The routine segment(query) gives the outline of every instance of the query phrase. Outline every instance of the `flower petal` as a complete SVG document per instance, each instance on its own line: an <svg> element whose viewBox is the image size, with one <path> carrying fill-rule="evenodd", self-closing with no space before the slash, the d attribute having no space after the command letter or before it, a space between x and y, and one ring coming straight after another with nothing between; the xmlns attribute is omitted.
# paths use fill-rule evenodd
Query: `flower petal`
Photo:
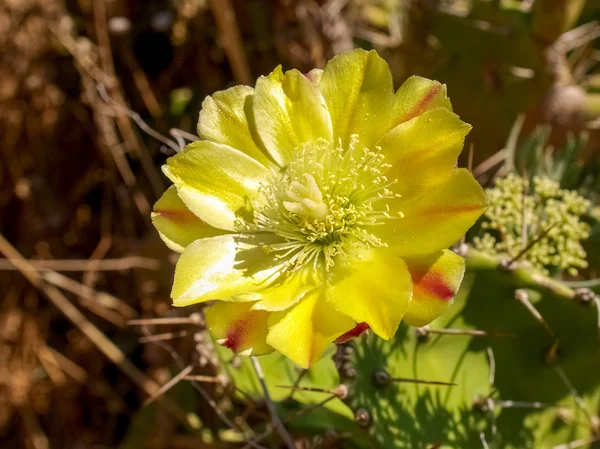
<svg viewBox="0 0 600 449"><path fill-rule="evenodd" d="M410 325L420 327L429 323L438 317L450 307L453 298L460 286L465 272L465 259L448 249L427 257L418 259L405 259L413 282L413 296L403 320Z"/></svg>
<svg viewBox="0 0 600 449"><path fill-rule="evenodd" d="M292 360L301 367L306 369L316 362L328 346L338 337L353 328L356 323L346 316L336 311L325 299L321 289L317 289L308 294L296 305L287 311L272 314L269 323L269 332L267 338L267 343Z"/></svg>
<svg viewBox="0 0 600 449"><path fill-rule="evenodd" d="M378 249L363 252L359 257L353 258L346 263L339 262L333 267L331 283L327 290L327 301L339 311L350 316L358 323L367 323L375 333L385 339L390 339L395 333L407 309L411 299L412 287L410 275L403 260L386 249Z"/></svg>
<svg viewBox="0 0 600 449"><path fill-rule="evenodd" d="M206 141L197 141L189 145L181 152L167 160L167 164L163 166L163 171L176 186L179 196L192 212L210 225L221 229L235 230L235 222L250 212L249 200L255 195L268 173L267 169L255 160L243 153L230 147Z"/></svg>
<svg viewBox="0 0 600 449"><path fill-rule="evenodd" d="M440 183L417 196L405 201L401 198L389 203L394 217L400 211L404 217L388 220L381 226L376 229L379 235L394 251L400 257L417 257L431 254L446 248L457 242L475 222L487 207L485 192L467 169L455 169L444 182Z"/></svg>
<svg viewBox="0 0 600 449"><path fill-rule="evenodd" d="M446 86L436 81L417 76L410 76L400 87L396 93L395 98L393 121L394 126L409 120L422 114L428 110L433 109L438 107L442 107L452 111L452 106L447 96Z"/></svg>
<svg viewBox="0 0 600 449"><path fill-rule="evenodd" d="M324 70L319 84L319 88L323 94L332 120L334 143L341 139L342 147L347 148L353 134L357 134L359 138L359 144L374 149L374 145L392 126L392 114L394 102L392 77L387 63L373 50L368 52L361 49L357 49L338 55L328 62Z"/></svg>
<svg viewBox="0 0 600 449"><path fill-rule="evenodd" d="M213 227L202 221L188 209L178 195L175 186L170 186L155 204L151 215L153 224L158 231L161 238L169 248L176 252L182 253L189 244L198 239L220 235L225 232Z"/></svg>
<svg viewBox="0 0 600 449"><path fill-rule="evenodd" d="M236 86L226 90L217 92L207 97L203 102L199 117L197 128L198 135L203 139L232 147L250 156L263 164L267 164L269 160L268 156L262 150L255 137L255 131L256 127L252 109L252 104L254 89L247 86Z"/></svg>
<svg viewBox="0 0 600 449"><path fill-rule="evenodd" d="M323 71L322 69L314 68L307 73L306 76L314 85L318 87L320 83L322 77Z"/></svg>
<svg viewBox="0 0 600 449"><path fill-rule="evenodd" d="M229 300L234 296L256 291L267 287L276 275L278 268L272 255L267 254L263 245L256 237L237 234L229 234L220 236L198 240L190 244L180 257L176 267L174 282L171 295L175 306L184 306L216 299Z"/></svg>
<svg viewBox="0 0 600 449"><path fill-rule="evenodd" d="M444 108L435 108L397 126L387 133L377 144L382 148L382 152L386 157L385 162L392 165L386 174L389 178L399 180L393 190L397 193L406 196L419 192L422 188L436 184L446 179L455 166L459 155L462 150L465 137L472 127L463 121L455 114Z"/></svg>
<svg viewBox="0 0 600 449"><path fill-rule="evenodd" d="M367 323L363 322L364 323L357 323L354 328L348 331L336 339L335 342L337 344L342 344L347 342L354 338L358 337L371 328Z"/></svg>
<svg viewBox="0 0 600 449"><path fill-rule="evenodd" d="M294 150L304 143L323 138L331 142L332 137L331 121L323 99L319 91L309 79L296 70L290 70L284 74L280 65L267 77L261 77L257 80L253 104L255 116L259 125L257 129L263 143L274 159L283 166L292 158Z"/></svg>
<svg viewBox="0 0 600 449"><path fill-rule="evenodd" d="M255 301L253 308L255 310L278 311L287 309L295 304L308 292L316 288L319 282L311 266L310 267L298 271L279 280L259 292L246 294L242 299Z"/></svg>
<svg viewBox="0 0 600 449"><path fill-rule="evenodd" d="M252 310L252 303L235 303L216 301L206 312L206 321L211 333L217 342L237 353L255 356L268 354L274 351L266 342L268 328L267 324L270 313L263 311Z"/></svg>

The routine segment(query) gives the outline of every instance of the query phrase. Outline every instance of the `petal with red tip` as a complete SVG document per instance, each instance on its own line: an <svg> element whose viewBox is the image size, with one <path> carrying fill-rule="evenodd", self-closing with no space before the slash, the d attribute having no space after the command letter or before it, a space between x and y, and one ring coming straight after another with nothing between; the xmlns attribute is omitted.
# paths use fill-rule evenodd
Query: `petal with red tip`
<svg viewBox="0 0 600 449"><path fill-rule="evenodd" d="M417 76L410 76L400 87L396 92L393 117L393 126L394 126L412 119L431 109L439 107L445 108L452 112L452 106L447 96L446 86L436 81Z"/></svg>
<svg viewBox="0 0 600 449"><path fill-rule="evenodd" d="M222 235L225 231L213 227L202 221L188 209L178 195L175 186L170 186L155 204L151 215L153 224L159 232L160 237L171 250L181 253L188 245L196 240L207 237Z"/></svg>
<svg viewBox="0 0 600 449"><path fill-rule="evenodd" d="M265 342L268 331L267 323L270 314L264 311L252 310L252 303L234 303L218 301L206 311L206 320L211 333L217 342L237 353L255 356L271 353L273 349Z"/></svg>
<svg viewBox="0 0 600 449"><path fill-rule="evenodd" d="M336 344L342 344L354 338L358 337L371 328L367 323L362 323L358 323L354 328L337 338L335 341Z"/></svg>
<svg viewBox="0 0 600 449"><path fill-rule="evenodd" d="M427 257L418 259L405 259L407 265L413 281L413 296L403 320L410 325L420 327L429 323L438 317L450 307L454 296L460 287L465 271L465 260L448 249Z"/></svg>
<svg viewBox="0 0 600 449"><path fill-rule="evenodd" d="M268 344L289 358L301 367L306 369L319 359L325 350L334 340L354 327L356 323L344 314L338 312L326 301L322 290L318 289L309 293L297 304L289 310L272 314L269 323L269 332L266 340Z"/></svg>

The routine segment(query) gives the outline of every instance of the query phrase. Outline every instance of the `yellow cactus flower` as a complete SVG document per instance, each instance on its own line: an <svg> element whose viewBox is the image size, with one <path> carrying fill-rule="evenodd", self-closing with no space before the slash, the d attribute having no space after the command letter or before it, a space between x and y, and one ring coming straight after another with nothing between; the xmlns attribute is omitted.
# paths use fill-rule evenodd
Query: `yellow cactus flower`
<svg viewBox="0 0 600 449"><path fill-rule="evenodd" d="M487 203L482 188L467 170L454 168L470 126L453 113L444 84L414 76L408 79L394 94L390 69L375 51L354 50L334 57L323 70L314 70L305 76L296 70L283 72L280 67L256 82L255 88L240 85L205 98L197 129L201 138L167 161L163 171L174 184L156 204L152 220L168 246L181 254L176 269L172 295L175 307L216 300L206 313L207 324L218 342L244 355L260 355L278 350L303 368L309 367L333 341L344 341L368 328L386 340L393 336L402 320L414 326L424 326L448 308L464 274L464 260L446 248L458 241L483 212Z"/></svg>

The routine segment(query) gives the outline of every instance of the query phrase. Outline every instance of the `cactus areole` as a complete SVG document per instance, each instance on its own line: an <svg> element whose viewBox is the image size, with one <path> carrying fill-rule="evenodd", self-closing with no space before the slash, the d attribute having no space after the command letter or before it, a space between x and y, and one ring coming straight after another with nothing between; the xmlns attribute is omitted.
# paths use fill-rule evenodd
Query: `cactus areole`
<svg viewBox="0 0 600 449"><path fill-rule="evenodd" d="M174 184L154 206L153 222L168 246L181 254L176 269L172 295L175 307L216 300L206 313L208 326L219 343L245 355L260 355L278 350L303 368L311 365L334 340L342 341L369 328L383 339L391 339L402 320L422 327L448 308L464 274L464 259L448 250L480 216L487 205L484 193L468 170L454 168L470 126L453 113L444 84L418 77L411 77L394 93L389 67L375 51L354 50L333 58L323 70L314 70L305 75L293 69L284 73L280 67L257 80L255 87L237 86L205 98L198 123L199 140L168 160L162 170Z"/></svg>

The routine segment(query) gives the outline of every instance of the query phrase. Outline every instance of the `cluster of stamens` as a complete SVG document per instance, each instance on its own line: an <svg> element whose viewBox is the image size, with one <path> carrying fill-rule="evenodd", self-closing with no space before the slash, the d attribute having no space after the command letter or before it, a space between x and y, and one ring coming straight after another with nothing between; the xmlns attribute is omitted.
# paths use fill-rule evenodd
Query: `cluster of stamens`
<svg viewBox="0 0 600 449"><path fill-rule="evenodd" d="M389 206L385 200L397 197L390 188L397 180L388 180L385 174L389 167L378 147L375 151L359 146L357 136L353 136L346 150L323 139L308 143L297 149L297 157L281 172L273 172L271 181L264 186L255 202L254 213L254 231L273 233L281 238L283 242L270 245L267 250L276 252L287 270L293 270L311 263L315 270L321 262L326 270L332 267L337 257L347 255L355 249L387 246L372 231L372 227L382 224L384 219L399 218L402 214L392 217Z"/></svg>

